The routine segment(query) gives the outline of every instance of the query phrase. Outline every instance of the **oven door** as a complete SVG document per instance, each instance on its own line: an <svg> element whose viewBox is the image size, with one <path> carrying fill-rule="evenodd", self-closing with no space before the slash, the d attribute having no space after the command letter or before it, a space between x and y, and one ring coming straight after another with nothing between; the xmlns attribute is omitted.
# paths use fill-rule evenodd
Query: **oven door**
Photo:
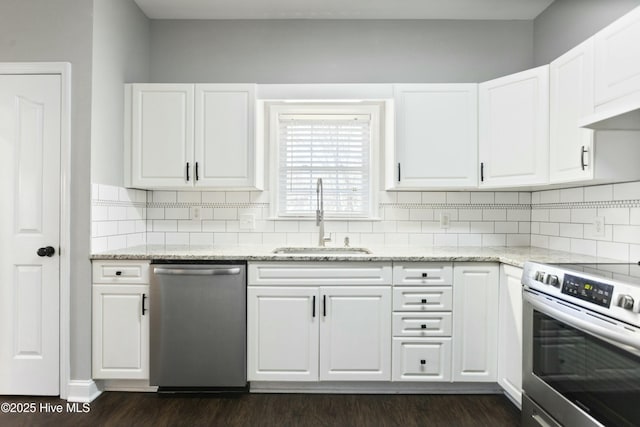
<svg viewBox="0 0 640 427"><path fill-rule="evenodd" d="M640 336L640 330L534 291L525 288L523 296L523 389L525 394L563 426L619 426L630 427L640 425L640 348L637 344ZM540 425L531 420L523 419L523 426Z"/></svg>

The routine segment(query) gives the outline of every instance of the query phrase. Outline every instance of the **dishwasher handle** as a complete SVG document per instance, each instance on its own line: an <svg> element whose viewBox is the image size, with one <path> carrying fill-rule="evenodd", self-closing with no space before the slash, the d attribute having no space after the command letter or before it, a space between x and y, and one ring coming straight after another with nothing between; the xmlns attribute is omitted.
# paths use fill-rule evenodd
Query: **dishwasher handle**
<svg viewBox="0 0 640 427"><path fill-rule="evenodd" d="M165 268L154 268L154 273L161 275L190 275L199 276L222 275L238 275L241 271L241 267L234 267L230 268L217 268L195 269L187 269Z"/></svg>

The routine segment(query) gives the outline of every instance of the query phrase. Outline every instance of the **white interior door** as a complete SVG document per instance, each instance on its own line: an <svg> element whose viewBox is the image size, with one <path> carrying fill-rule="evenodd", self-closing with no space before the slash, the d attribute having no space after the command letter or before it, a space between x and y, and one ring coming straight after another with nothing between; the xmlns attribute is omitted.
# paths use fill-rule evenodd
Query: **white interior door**
<svg viewBox="0 0 640 427"><path fill-rule="evenodd" d="M4 200L0 207L0 394L59 395L59 294L60 186L61 96L61 79L59 75L0 75L0 192ZM39 256L38 250L50 246L55 250L55 254Z"/></svg>

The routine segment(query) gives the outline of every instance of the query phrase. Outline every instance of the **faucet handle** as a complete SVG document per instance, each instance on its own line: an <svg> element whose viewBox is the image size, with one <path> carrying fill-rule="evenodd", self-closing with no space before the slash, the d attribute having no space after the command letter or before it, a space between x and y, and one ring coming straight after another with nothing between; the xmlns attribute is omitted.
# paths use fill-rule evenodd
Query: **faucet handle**
<svg viewBox="0 0 640 427"><path fill-rule="evenodd" d="M349 247L350 245L350 241L348 236L344 238L344 247Z"/></svg>

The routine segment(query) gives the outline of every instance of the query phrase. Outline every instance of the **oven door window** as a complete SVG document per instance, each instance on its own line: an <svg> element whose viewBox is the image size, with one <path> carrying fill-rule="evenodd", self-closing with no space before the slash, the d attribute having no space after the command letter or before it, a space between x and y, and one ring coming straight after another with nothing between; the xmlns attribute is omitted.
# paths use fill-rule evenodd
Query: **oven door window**
<svg viewBox="0 0 640 427"><path fill-rule="evenodd" d="M553 388L605 426L640 426L640 358L591 335L576 329L545 314L534 310L533 335L533 373Z"/></svg>

